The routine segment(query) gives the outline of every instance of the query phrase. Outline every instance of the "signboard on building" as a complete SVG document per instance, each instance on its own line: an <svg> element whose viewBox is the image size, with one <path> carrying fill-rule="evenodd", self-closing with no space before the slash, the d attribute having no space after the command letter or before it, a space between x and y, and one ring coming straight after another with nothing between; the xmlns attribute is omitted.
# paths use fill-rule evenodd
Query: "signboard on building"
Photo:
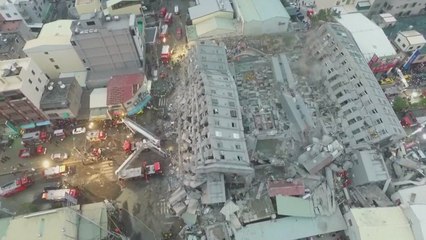
<svg viewBox="0 0 426 240"><path fill-rule="evenodd" d="M404 65L403 64L403 69L406 70L408 70L409 69L411 65L416 59L420 54L420 50L418 49L416 49L408 59Z"/></svg>

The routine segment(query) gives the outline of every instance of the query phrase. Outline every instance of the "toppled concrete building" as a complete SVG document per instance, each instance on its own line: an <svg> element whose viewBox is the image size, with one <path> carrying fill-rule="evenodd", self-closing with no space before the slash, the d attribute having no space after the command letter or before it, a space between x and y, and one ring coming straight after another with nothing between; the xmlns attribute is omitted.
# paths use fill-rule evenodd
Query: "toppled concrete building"
<svg viewBox="0 0 426 240"><path fill-rule="evenodd" d="M180 136L178 140L179 146L181 170L183 174L185 184L191 187L202 187L204 191L202 201L207 204L221 203L226 201L225 188L225 181L231 181L245 183L249 183L254 173L251 167L245 140L236 86L228 67L227 58L225 48L208 42L203 42L191 49L189 56L187 90L178 129ZM206 181L207 185L201 186Z"/></svg>
<svg viewBox="0 0 426 240"><path fill-rule="evenodd" d="M308 150L298 157L298 160L310 174L314 174L318 172L331 163L337 158L343 154L343 146L336 140L328 136L323 136L322 140L315 139L313 144L306 149Z"/></svg>
<svg viewBox="0 0 426 240"><path fill-rule="evenodd" d="M352 147L356 148L368 146L372 144L381 146L385 146L395 142L405 137L405 132L385 95L350 33L342 25L331 23L326 23L314 32L308 41L309 51L306 53L310 59L313 53L314 57L320 62L321 68L326 78L319 89L333 104L335 109L335 124L338 129L336 132L342 139L343 144L347 147Z"/></svg>
<svg viewBox="0 0 426 240"><path fill-rule="evenodd" d="M384 182L391 178L389 174L385 163L383 157L380 153L375 150L367 150L363 151L355 151L353 157L353 163L354 161L353 167L349 170L351 177L353 186L357 186L372 183Z"/></svg>

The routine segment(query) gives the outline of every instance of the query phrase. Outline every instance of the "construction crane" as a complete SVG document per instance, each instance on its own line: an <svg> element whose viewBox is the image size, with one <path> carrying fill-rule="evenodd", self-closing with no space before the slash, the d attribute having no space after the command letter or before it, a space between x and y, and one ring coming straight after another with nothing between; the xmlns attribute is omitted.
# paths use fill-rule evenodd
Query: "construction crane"
<svg viewBox="0 0 426 240"><path fill-rule="evenodd" d="M137 132L139 133L148 139L148 141L156 146L160 146L160 139L153 134L149 131L138 124L132 120L129 119L124 117L123 122L133 133Z"/></svg>

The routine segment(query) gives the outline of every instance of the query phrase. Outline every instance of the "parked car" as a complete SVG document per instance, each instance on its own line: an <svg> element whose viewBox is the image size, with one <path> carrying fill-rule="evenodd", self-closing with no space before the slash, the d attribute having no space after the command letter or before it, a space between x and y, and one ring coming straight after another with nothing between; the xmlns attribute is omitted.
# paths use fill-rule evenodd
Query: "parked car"
<svg viewBox="0 0 426 240"><path fill-rule="evenodd" d="M75 135L82 134L86 132L86 128L84 127L80 127L73 129L72 134Z"/></svg>
<svg viewBox="0 0 426 240"><path fill-rule="evenodd" d="M68 159L68 154L66 153L54 153L52 154L51 155L51 159L55 161L64 161L64 160Z"/></svg>

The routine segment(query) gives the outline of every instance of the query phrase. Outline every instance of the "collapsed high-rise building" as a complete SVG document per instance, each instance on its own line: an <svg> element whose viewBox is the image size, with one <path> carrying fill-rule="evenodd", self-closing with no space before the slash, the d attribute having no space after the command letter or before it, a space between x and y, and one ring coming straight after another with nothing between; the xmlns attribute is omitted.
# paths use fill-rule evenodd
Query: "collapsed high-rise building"
<svg viewBox="0 0 426 240"><path fill-rule="evenodd" d="M211 43L201 43L190 50L189 57L187 87L179 127L180 136L179 141L181 169L186 179L185 184L192 187L204 187L202 202L206 204L225 202L225 183L230 181L244 183L249 182L255 172L250 166L250 162L245 140L238 96L236 86L232 75L229 70L225 48Z"/></svg>
<svg viewBox="0 0 426 240"><path fill-rule="evenodd" d="M319 61L326 77L326 79L323 83L326 89L326 93L337 109L336 116L336 121L341 131L339 135L346 147L355 147L368 146L372 144L384 146L401 139L405 136L405 132L400 123L389 102L350 33L341 25L332 23L328 23L321 26L313 35L309 40L309 48L310 56L313 55L315 59Z"/></svg>

